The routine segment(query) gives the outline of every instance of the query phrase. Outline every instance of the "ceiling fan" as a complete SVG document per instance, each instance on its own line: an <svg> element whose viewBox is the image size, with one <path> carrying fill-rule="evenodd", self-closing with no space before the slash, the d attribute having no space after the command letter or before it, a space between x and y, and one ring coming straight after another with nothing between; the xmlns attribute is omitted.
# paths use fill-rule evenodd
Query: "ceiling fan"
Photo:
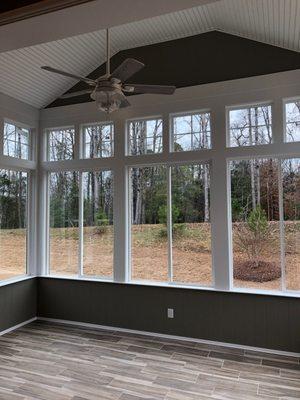
<svg viewBox="0 0 300 400"><path fill-rule="evenodd" d="M90 96L96 103L99 110L109 113L116 110L130 106L130 104L124 93L141 94L165 94L169 95L173 94L176 89L176 86L152 85L125 83L128 79L144 67L144 64L132 58L127 59L110 74L110 52L109 31L107 28L106 33L106 49L107 53L106 74L94 80L76 75L47 66L40 67L45 70L82 81L91 87L84 90L68 93L59 98L68 98L78 96L85 94L90 94Z"/></svg>

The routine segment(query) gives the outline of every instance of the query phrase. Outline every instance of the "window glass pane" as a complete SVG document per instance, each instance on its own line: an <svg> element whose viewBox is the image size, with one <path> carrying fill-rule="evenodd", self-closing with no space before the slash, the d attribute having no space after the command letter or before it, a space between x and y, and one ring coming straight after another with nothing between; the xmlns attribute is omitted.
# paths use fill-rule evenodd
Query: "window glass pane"
<svg viewBox="0 0 300 400"><path fill-rule="evenodd" d="M271 105L265 105L261 106L255 106L247 108L229 110L229 125L230 147L249 146L268 144L272 143L272 122Z"/></svg>
<svg viewBox="0 0 300 400"><path fill-rule="evenodd" d="M0 169L0 279L6 279L26 274L26 248L27 226L27 173Z"/></svg>
<svg viewBox="0 0 300 400"><path fill-rule="evenodd" d="M84 214L83 221L84 225L83 232L83 275L113 277L113 250L114 246L113 223L113 177L111 171L103 171L101 172L91 172L83 173Z"/></svg>
<svg viewBox="0 0 300 400"><path fill-rule="evenodd" d="M234 286L241 287L264 289L281 289L280 241L279 210L278 173L278 161L270 159L253 159L251 160L230 161L231 179L232 232L233 242L233 262Z"/></svg>
<svg viewBox="0 0 300 400"><path fill-rule="evenodd" d="M73 128L67 128L63 129L58 129L49 131L49 160L51 161L70 160L74 158L75 138L75 132Z"/></svg>
<svg viewBox="0 0 300 400"><path fill-rule="evenodd" d="M210 214L210 171L209 164L198 165L184 165L172 167L172 250L173 272L173 281L185 283L207 285L212 285L211 239Z"/></svg>
<svg viewBox="0 0 300 400"><path fill-rule="evenodd" d="M66 275L78 273L78 240L79 236L78 223L79 212L78 201L78 172L59 172L57 173L51 173L49 176L50 211L49 215L50 225L50 273L55 274Z"/></svg>
<svg viewBox="0 0 300 400"><path fill-rule="evenodd" d="M290 290L300 290L300 158L296 159L287 159L282 162L283 201L284 227L284 239L285 261L286 288Z"/></svg>
<svg viewBox="0 0 300 400"><path fill-rule="evenodd" d="M85 158L93 158L112 157L113 155L114 125L111 123L107 124L100 124L88 126L84 126L85 153Z"/></svg>
<svg viewBox="0 0 300 400"><path fill-rule="evenodd" d="M130 172L131 180L131 273L132 279L137 280L168 281L168 245L166 224L167 194L167 169L163 166L156 166L154 167L148 167L132 168Z"/></svg>
<svg viewBox="0 0 300 400"><path fill-rule="evenodd" d="M162 119L154 119L150 120L145 120L129 121L129 155L137 155L158 153L162 152Z"/></svg>
<svg viewBox="0 0 300 400"><path fill-rule="evenodd" d="M285 141L288 142L300 141L300 100L292 102L286 104L286 134Z"/></svg>
<svg viewBox="0 0 300 400"><path fill-rule="evenodd" d="M30 133L28 129L18 127L12 124L6 123L4 125L4 155L17 158L24 159L29 159Z"/></svg>
<svg viewBox="0 0 300 400"><path fill-rule="evenodd" d="M173 128L173 145L174 151L187 151L203 149L207 149L211 148L211 132L210 113L199 113L187 115L175 116L172 118Z"/></svg>

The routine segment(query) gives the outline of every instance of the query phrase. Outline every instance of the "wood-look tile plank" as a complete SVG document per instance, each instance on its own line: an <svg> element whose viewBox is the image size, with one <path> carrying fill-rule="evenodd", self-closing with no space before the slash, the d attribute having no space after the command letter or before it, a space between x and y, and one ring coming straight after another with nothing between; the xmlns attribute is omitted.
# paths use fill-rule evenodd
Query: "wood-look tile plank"
<svg viewBox="0 0 300 400"><path fill-rule="evenodd" d="M136 400L140 399L145 400L267 400L300 399L300 366L298 358L222 346L130 333L122 333L110 330L87 328L37 321L29 325L0 338L0 400Z"/></svg>

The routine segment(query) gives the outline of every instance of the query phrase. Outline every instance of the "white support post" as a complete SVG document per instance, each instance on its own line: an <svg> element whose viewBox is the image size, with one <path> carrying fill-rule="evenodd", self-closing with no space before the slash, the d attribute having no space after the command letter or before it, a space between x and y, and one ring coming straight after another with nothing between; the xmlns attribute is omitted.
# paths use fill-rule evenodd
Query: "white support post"
<svg viewBox="0 0 300 400"><path fill-rule="evenodd" d="M84 213L83 207L84 203L83 194L84 196L83 189L83 173L79 171L79 189L78 187L79 194L78 192L79 200L79 212L78 229L79 239L78 260L78 273L79 277L83 277L84 273L83 268L83 256L84 252L83 239L84 241L83 234L83 211Z"/></svg>
<svg viewBox="0 0 300 400"><path fill-rule="evenodd" d="M128 259L129 261L128 252L129 248L128 243L128 226L129 222L128 213L128 183L127 168L124 167L124 159L126 140L124 122L121 120L116 120L114 127L114 140L115 158L113 171L114 187L114 205L113 203L114 221L114 280L117 282L126 282L129 278L129 266Z"/></svg>
<svg viewBox="0 0 300 400"><path fill-rule="evenodd" d="M213 108L211 113L212 123L213 154L211 170L211 224L212 256L214 283L216 289L229 290L231 285L231 265L230 261L231 255L230 249L229 224L228 195L228 175L226 165L226 158L224 152L226 145L226 109L222 104Z"/></svg>
<svg viewBox="0 0 300 400"><path fill-rule="evenodd" d="M172 243L173 236L172 227L172 193L171 184L172 170L168 165L167 170L167 226L168 248L168 276L169 282L173 282L173 265L172 252L173 248Z"/></svg>

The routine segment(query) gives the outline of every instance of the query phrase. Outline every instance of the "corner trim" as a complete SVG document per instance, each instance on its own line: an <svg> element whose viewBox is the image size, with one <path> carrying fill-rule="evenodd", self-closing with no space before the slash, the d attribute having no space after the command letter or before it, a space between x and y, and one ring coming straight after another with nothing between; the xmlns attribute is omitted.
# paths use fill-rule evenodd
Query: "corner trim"
<svg viewBox="0 0 300 400"><path fill-rule="evenodd" d="M38 317L33 317L35 318L32 318L21 323L13 326L5 330L1 331L0 332L0 336L2 336L17 329L22 327L38 319L36 318Z"/></svg>
<svg viewBox="0 0 300 400"><path fill-rule="evenodd" d="M213 341L195 338L164 334L155 332L142 331L117 327L75 321L59 319L51 318L39 317L35 318L38 320L76 326L88 328L107 330L113 330L119 332L138 334L145 335L151 337L157 337L167 339L180 340L182 341L199 343L211 345L221 346L231 348L236 348L244 350L260 351L266 353L279 355L284 356L300 357L300 353L262 348L251 346L235 344L223 342Z"/></svg>

